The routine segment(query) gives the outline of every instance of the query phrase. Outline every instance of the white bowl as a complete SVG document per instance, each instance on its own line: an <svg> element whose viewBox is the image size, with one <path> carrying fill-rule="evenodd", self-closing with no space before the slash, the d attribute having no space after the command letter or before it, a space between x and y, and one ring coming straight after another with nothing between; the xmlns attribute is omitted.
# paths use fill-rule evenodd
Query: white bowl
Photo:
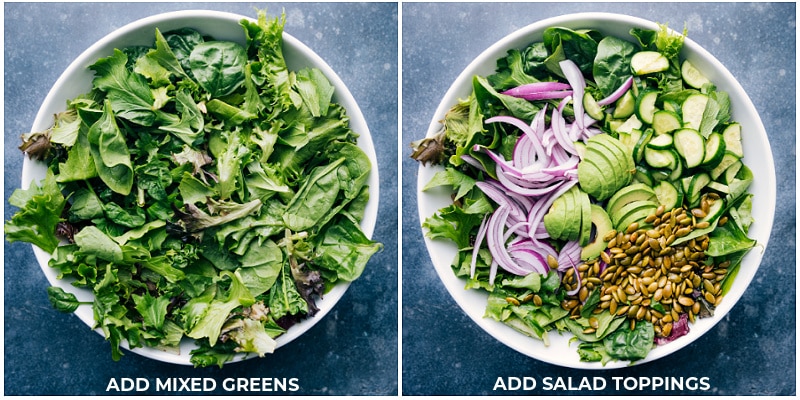
<svg viewBox="0 0 800 400"><path fill-rule="evenodd" d="M749 191L754 194L752 215L755 221L750 228L748 235L759 243L748 253L729 292L712 317L696 320L688 334L668 344L654 348L645 359L635 362L640 364L661 358L688 345L708 331L728 313L745 291L757 271L771 231L775 209L776 182L773 158L766 132L755 107L736 79L718 60L691 39L691 31L680 56L687 58L714 82L718 89L730 93L733 120L741 122L745 154L744 161L756 177ZM577 353L577 342L570 344L571 334L550 333L551 344L548 348L539 340L530 338L499 322L483 317L488 297L487 292L464 289L465 281L456 277L450 267L457 251L454 244L439 240L430 240L426 235L425 240L436 271L451 295L467 315L485 331L506 345L530 357L556 365L585 369L608 369L626 367L631 363L620 361L606 364L581 362ZM497 59L505 57L509 48L521 49L533 42L542 40L543 31L548 27L589 28L633 42L634 38L629 34L630 28L659 29L654 22L625 15L602 13L577 13L546 19L527 26L505 37L480 54L455 80L439 105L429 126L427 136L432 136L440 129L445 113L460 99L466 98L471 93L471 80L474 75L485 76L494 73ZM451 203L450 194L443 190L420 191L440 168L420 166L417 185L420 222L424 220Z"/></svg>
<svg viewBox="0 0 800 400"><path fill-rule="evenodd" d="M51 89L37 113L31 132L44 131L52 125L53 115L64 110L67 100L88 92L92 86L93 72L87 68L99 58L111 55L113 49L136 45L152 46L156 28L163 32L185 27L192 27L204 34L220 40L230 40L245 45L244 29L239 23L243 19L255 19L231 13L201 10L190 10L165 13L138 20L116 30L95 43L70 64ZM309 48L284 31L284 56L289 70L296 70L306 67L315 67L322 71L335 88L333 100L345 107L350 118L350 128L360 135L357 145L365 151L373 166L368 182L370 186L370 195L361 227L367 237L371 237L376 223L379 194L379 183L376 154L366 122L355 100L345 85L328 64ZM349 283L340 283L335 286L316 303L320 311L313 317L308 318L293 326L284 334L276 339L278 347L285 345L301 335L317 323L333 308L349 287ZM90 290L75 288L66 281L57 279L56 272L47 265L50 255L33 245L35 255L50 284L75 294L82 301L90 301L94 298ZM150 348L136 348L131 350L146 357L170 363L191 365L189 351L195 347L193 340L183 339L179 355ZM31 181L43 179L47 170L43 163L32 161L26 157L22 169L22 187L27 188ZM91 307L79 307L75 314L90 327L94 321Z"/></svg>

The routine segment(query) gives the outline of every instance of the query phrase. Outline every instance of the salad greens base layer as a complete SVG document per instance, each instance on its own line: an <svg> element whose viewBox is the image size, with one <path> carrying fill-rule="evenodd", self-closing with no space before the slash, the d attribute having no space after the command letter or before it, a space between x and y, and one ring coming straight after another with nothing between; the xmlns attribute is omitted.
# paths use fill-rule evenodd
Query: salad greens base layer
<svg viewBox="0 0 800 400"><path fill-rule="evenodd" d="M346 109L332 101L334 88L318 68L289 71L283 56L283 17L268 19L265 11L259 11L257 21L241 20L244 45L202 35L202 27L188 27L168 32L155 31L153 45L117 49L88 67L95 73L91 92L68 101L66 110L56 115L51 129L23 135L22 151L48 165L45 178L13 193L8 202L19 209L5 225L6 240L28 242L53 255L48 265L59 273L57 277L92 292L94 299L87 305L56 286L47 290L55 309L71 313L81 306L92 307L95 324L110 342L113 360L119 360L123 341L131 348L150 347L175 352L183 338L195 339L197 346L190 354L194 366L222 365L239 354L263 356L276 350L275 338L300 321L317 313L316 300L338 283L356 280L381 244L368 239L359 227L369 196L370 159L356 144L358 134L350 129Z"/></svg>
<svg viewBox="0 0 800 400"><path fill-rule="evenodd" d="M472 77L472 93L445 113L439 133L412 143L412 157L422 163L443 166L421 190L442 186L453 188L453 202L422 222L428 238L454 242L458 248L451 270L466 282L465 289L484 291L489 295L484 315L549 344L548 333L571 333L582 362L640 361L653 349L689 332L688 319L711 315L735 278L741 259L757 242L747 237L753 195L746 191L754 177L742 160L741 127L731 119L729 94L718 90L698 69L680 57L686 32L677 34L660 24L656 30L633 28L629 39L607 36L595 29L546 28L542 41L509 52L497 61L494 75ZM645 233L654 226L651 215L675 209L687 211L694 231L679 241L703 246L687 273L720 272L713 279L716 304L702 299L703 291L688 289L682 294L694 303L706 302L703 313L693 312L690 306L670 322L669 332L648 317L669 309L668 298L647 297L648 319L622 312L643 304L606 291L603 285L564 279L591 265L602 271L618 253L609 242L623 233ZM523 146L539 147L534 157L519 150ZM670 247L675 238L662 237L658 247ZM626 262L642 264L631 251ZM552 179L539 178L546 172Z"/></svg>

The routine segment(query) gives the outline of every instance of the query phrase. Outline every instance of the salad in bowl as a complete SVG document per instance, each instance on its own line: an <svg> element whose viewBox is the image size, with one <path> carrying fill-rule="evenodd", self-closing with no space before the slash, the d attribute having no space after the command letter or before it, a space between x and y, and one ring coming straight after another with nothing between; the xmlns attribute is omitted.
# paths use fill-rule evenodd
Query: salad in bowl
<svg viewBox="0 0 800 400"><path fill-rule="evenodd" d="M661 24L615 14L576 14L545 20L517 31L485 51L459 76L443 100L425 138L412 143L413 157L420 162L418 193L421 220L428 248L440 278L464 311L485 330L516 350L550 363L581 368L616 368L657 359L692 342L729 311L754 275L769 235L774 209L774 171L764 129L749 99L727 70L686 35Z"/></svg>

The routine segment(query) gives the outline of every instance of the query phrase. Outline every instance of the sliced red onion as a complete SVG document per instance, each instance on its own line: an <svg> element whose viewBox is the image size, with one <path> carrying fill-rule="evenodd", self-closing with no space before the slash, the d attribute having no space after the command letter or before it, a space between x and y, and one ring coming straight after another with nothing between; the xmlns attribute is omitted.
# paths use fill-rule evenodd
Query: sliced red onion
<svg viewBox="0 0 800 400"><path fill-rule="evenodd" d="M575 117L575 123L577 123L580 130L583 130L584 126L584 122L582 117L584 114L583 100L586 83L585 78L577 65L572 60L566 59L558 63L560 67L571 87L573 92L573 108Z"/></svg>
<svg viewBox="0 0 800 400"><path fill-rule="evenodd" d="M498 206L507 209L510 215L513 215L516 220L525 220L526 211L515 202L510 199L498 188L494 185L490 184L485 181L479 181L475 184L481 191L498 204Z"/></svg>
<svg viewBox="0 0 800 400"><path fill-rule="evenodd" d="M517 97L521 97L537 93L558 91L570 89L570 85L559 82L537 82L535 83L524 84L501 92L501 94Z"/></svg>
<svg viewBox="0 0 800 400"><path fill-rule="evenodd" d="M483 172L487 172L485 168L478 160L471 156L467 154L461 156L461 159L468 164Z"/></svg>
<svg viewBox="0 0 800 400"><path fill-rule="evenodd" d="M532 271L526 270L513 260L509 254L503 239L503 230L510 211L508 207L501 206L496 210L489 219L486 235L486 241L493 258L501 268L513 274L520 275L526 275Z"/></svg>
<svg viewBox="0 0 800 400"><path fill-rule="evenodd" d="M624 83L607 97L597 101L598 106L606 106L611 104L617 101L625 92L631 88L634 80L632 76L622 82Z"/></svg>
<svg viewBox="0 0 800 400"><path fill-rule="evenodd" d="M536 153L539 158L543 158L544 154L544 150L541 145L540 139L532 126L518 118L510 116L496 116L486 120L485 123L501 122L510 124L518 128L525 134L529 136L531 140L531 144L536 149Z"/></svg>
<svg viewBox="0 0 800 400"><path fill-rule="evenodd" d="M483 219L479 227L476 237L472 253L472 257L470 265L470 277L474 278L476 270L476 266L478 255L479 250L486 234L488 215L483 217Z"/></svg>
<svg viewBox="0 0 800 400"><path fill-rule="evenodd" d="M541 254L531 249L522 248L513 251L509 251L510 256L521 265L532 272L542 274L546 274L549 270L546 260Z"/></svg>

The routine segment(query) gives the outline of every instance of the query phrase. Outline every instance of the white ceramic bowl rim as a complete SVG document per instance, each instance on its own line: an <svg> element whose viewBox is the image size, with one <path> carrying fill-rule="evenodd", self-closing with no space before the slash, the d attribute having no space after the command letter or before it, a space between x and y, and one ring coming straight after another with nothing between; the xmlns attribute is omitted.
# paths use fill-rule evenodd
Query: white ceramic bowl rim
<svg viewBox="0 0 800 400"><path fill-rule="evenodd" d="M184 10L158 14L134 21L110 33L89 47L71 63L58 79L46 97L36 116L31 132L42 132L51 126L53 115L64 110L66 100L85 93L91 89L92 72L86 69L99 58L110 55L113 49L134 45L152 45L156 26L163 32L185 27L192 27L219 40L229 40L244 43L244 28L238 24L243 19L256 20L252 18L232 13L208 10ZM333 100L344 106L350 118L350 128L359 135L358 144L365 152L373 165L368 181L370 196L361 225L363 231L367 237L372 237L376 221L379 195L379 182L376 153L367 124L359 107L349 90L338 75L319 55L288 33L283 32L284 55L290 70L311 66L320 69L335 87ZM316 303L320 311L313 317L305 319L276 339L278 347L285 345L309 330L331 310L348 289L350 283L338 283ZM180 355L151 348L137 348L130 350L149 358L175 364L191 365L189 351L195 347L193 340L185 338L181 344ZM33 245L35 256L51 285L56 286L73 293L82 301L92 301L92 294L87 290L77 290L65 280L59 280L54 270L48 267L50 255ZM44 164L24 158L20 187L27 189L32 181L42 179L45 173ZM95 325L91 307L79 307L75 314L89 326ZM233 361L240 361L244 357L238 357ZM124 341L121 346L129 348Z"/></svg>
<svg viewBox="0 0 800 400"><path fill-rule="evenodd" d="M775 212L776 182L772 153L764 127L753 104L736 79L716 58L691 39L691 31L684 43L682 56L688 58L716 84L731 95L733 116L749 135L743 135L746 154L744 160L757 177L749 191L756 194L753 200L753 216L755 221L747 234L759 243L744 259L733 286L712 318L701 319L691 326L690 333L666 345L657 347L643 360L637 361L637 365L664 357L688 345L708 331L727 314L743 294L755 274L768 242ZM464 290L465 282L455 277L450 266L456 250L452 244L431 240L425 235L425 241L436 271L448 291L465 313L478 325L497 340L521 353L551 364L581 369L611 369L631 366L626 362L615 362L605 365L580 362L576 349L577 344L567 343L572 336L550 332L549 336L553 344L548 349L539 340L529 338L501 323L483 317L487 294L474 290ZM486 49L461 72L448 90L432 119L426 136L432 136L439 131L443 117L456 101L467 97L471 91L470 81L475 74L485 76L494 73L496 59L506 56L508 50L514 48L520 49L533 42L541 41L544 28L560 26L576 29L590 28L631 41L636 40L627 33L633 27L655 30L659 27L652 21L621 14L589 12L563 15L535 22L508 35ZM450 204L449 194L442 190L420 191L438 169L421 165L418 172L417 191L420 221L424 221L440 208Z"/></svg>

